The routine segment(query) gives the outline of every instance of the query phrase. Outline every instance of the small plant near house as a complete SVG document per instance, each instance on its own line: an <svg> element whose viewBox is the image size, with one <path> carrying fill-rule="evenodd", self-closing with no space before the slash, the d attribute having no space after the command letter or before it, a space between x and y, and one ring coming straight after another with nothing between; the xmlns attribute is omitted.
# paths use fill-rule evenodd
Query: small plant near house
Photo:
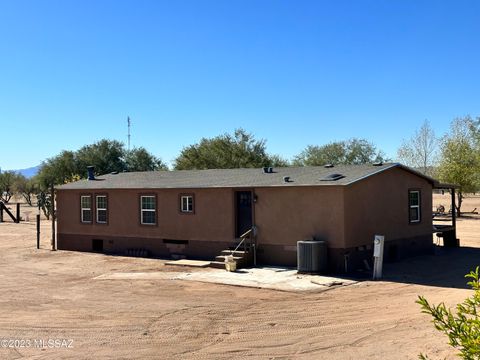
<svg viewBox="0 0 480 360"><path fill-rule="evenodd" d="M474 289L474 294L466 299L461 303L457 305L455 313L451 309L447 309L444 303L437 305L430 304L425 297L420 296L416 302L421 305L423 313L430 314L433 318L433 323L436 329L448 336L450 345L454 348L459 351L459 357L467 360L480 359L480 317L479 319L480 295L479 268L477 265L477 269L464 276L472 281L466 283ZM421 354L419 359L429 359L427 355Z"/></svg>

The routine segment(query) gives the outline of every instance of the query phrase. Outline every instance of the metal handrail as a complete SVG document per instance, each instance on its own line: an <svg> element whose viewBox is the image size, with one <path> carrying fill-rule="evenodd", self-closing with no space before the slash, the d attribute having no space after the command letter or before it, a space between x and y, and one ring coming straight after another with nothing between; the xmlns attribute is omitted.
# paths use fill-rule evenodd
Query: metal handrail
<svg viewBox="0 0 480 360"><path fill-rule="evenodd" d="M253 228L250 229L245 232L245 233L240 236L240 238L246 238L249 234L250 236L250 234L253 230Z"/></svg>
<svg viewBox="0 0 480 360"><path fill-rule="evenodd" d="M252 227L251 229L250 229L240 236L240 239L242 239L235 249L236 250L231 251L232 256L238 249L242 244L243 243L244 243L248 236L252 233L253 229ZM244 250L246 250L245 245L244 246Z"/></svg>

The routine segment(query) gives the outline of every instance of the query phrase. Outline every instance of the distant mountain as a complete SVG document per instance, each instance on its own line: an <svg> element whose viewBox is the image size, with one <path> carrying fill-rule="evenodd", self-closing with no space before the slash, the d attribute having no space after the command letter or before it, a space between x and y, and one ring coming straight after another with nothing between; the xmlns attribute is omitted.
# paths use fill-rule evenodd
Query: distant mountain
<svg viewBox="0 0 480 360"><path fill-rule="evenodd" d="M14 170L16 172L21 174L27 178L30 178L34 176L38 173L41 166L42 165L38 165L38 166L27 168L26 169Z"/></svg>

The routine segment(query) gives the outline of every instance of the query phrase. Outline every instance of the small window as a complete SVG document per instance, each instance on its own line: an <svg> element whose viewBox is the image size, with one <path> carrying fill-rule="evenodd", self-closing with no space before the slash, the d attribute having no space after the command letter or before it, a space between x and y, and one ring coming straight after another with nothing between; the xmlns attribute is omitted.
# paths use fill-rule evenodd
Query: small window
<svg viewBox="0 0 480 360"><path fill-rule="evenodd" d="M245 207L250 208L251 206L251 193L247 191L243 191L238 193L238 205L241 207Z"/></svg>
<svg viewBox="0 0 480 360"><path fill-rule="evenodd" d="M420 191L418 190L410 190L409 193L409 219L410 223L416 223L420 222L421 218L420 209Z"/></svg>
<svg viewBox="0 0 480 360"><path fill-rule="evenodd" d="M181 212L184 213L193 213L194 211L194 203L193 196L191 195L182 195L181 198Z"/></svg>
<svg viewBox="0 0 480 360"><path fill-rule="evenodd" d="M91 196L89 195L84 195L82 196L81 197L81 222L84 223L91 223L92 221L92 211Z"/></svg>
<svg viewBox="0 0 480 360"><path fill-rule="evenodd" d="M103 195L99 195L97 196L96 197L96 222L104 224L107 223L107 196Z"/></svg>
<svg viewBox="0 0 480 360"><path fill-rule="evenodd" d="M155 196L141 196L141 224L148 225L155 225L156 223L156 200Z"/></svg>

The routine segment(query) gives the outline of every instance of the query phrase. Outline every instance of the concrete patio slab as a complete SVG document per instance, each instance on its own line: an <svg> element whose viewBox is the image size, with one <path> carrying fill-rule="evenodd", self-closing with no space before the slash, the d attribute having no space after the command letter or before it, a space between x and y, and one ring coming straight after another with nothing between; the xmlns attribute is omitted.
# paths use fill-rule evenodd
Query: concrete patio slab
<svg viewBox="0 0 480 360"><path fill-rule="evenodd" d="M209 266L211 262L209 261L191 260L185 259L181 259L179 260L175 260L166 262L165 265L184 266L199 267L203 268Z"/></svg>
<svg viewBox="0 0 480 360"><path fill-rule="evenodd" d="M305 291L312 291L316 292L328 290L333 287L351 285L358 283L356 281L345 279L318 275L298 274L296 269L282 268L264 267L262 268L255 268L241 269L235 272L228 272L224 270L214 270L206 272L198 272L181 274L175 279L239 286L252 287L294 292Z"/></svg>
<svg viewBox="0 0 480 360"><path fill-rule="evenodd" d="M109 273L98 276L93 279L97 280L175 280L178 276L184 274L177 272L116 272L114 273Z"/></svg>
<svg viewBox="0 0 480 360"><path fill-rule="evenodd" d="M118 272L103 274L94 278L97 280L183 280L237 286L250 287L295 292L321 292L336 287L356 284L357 282L352 280L340 278L318 275L298 274L296 269L284 268L262 267L264 268L255 268L241 269L235 272L230 272L219 269L206 269L206 271L178 272Z"/></svg>

